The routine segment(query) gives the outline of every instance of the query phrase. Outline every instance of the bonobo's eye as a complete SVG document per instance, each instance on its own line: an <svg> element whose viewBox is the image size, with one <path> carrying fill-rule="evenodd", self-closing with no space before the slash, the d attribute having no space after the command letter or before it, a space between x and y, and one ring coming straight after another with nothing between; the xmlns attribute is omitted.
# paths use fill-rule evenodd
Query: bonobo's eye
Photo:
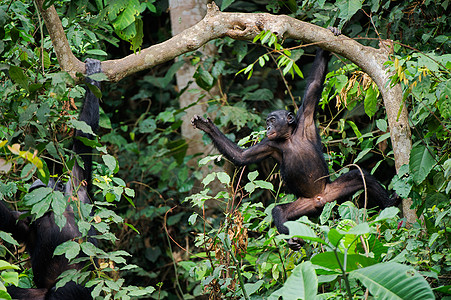
<svg viewBox="0 0 451 300"><path fill-rule="evenodd" d="M271 116L267 118L266 123L267 127L271 125L275 122L275 117L273 116Z"/></svg>

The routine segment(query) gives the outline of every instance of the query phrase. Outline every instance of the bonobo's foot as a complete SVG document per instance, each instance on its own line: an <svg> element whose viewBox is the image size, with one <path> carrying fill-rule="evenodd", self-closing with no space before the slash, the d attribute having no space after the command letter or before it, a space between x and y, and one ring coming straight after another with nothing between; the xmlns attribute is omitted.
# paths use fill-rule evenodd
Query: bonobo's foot
<svg viewBox="0 0 451 300"><path fill-rule="evenodd" d="M203 131L208 132L211 127L213 124L210 118L205 119L202 117L197 115L193 115L195 116L191 119L191 125L192 123L193 127L199 129Z"/></svg>
<svg viewBox="0 0 451 300"><path fill-rule="evenodd" d="M299 238L291 238L287 240L287 242L291 250L292 249L294 251L298 251L302 248L305 243L305 241Z"/></svg>
<svg viewBox="0 0 451 300"><path fill-rule="evenodd" d="M337 36L341 35L341 30L336 27L329 26L327 29L328 29L336 36Z"/></svg>

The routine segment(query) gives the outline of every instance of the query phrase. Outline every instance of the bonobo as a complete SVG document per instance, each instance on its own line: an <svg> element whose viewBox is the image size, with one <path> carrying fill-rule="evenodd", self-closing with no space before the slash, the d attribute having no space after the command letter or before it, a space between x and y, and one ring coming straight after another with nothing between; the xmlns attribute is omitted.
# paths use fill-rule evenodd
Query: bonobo
<svg viewBox="0 0 451 300"><path fill-rule="evenodd" d="M30 255L36 289L28 289L11 286L6 288L13 299L50 299L67 300L74 299L79 300L92 299L90 289L71 281L59 289L55 288L58 276L64 271L75 268L80 269L85 267L84 263L70 265L67 259L63 255L53 256L54 251L57 246L67 241L81 236L77 226L72 207L68 205L64 213L67 221L62 230L56 225L54 214L51 210L33 222L30 217L26 218L19 218L22 212L11 211L0 201L0 230L11 233L16 240L25 243L26 248ZM93 135L76 130L73 142L73 152L82 159L83 166L79 165L76 158L67 183L50 179L47 186L40 180L35 181L30 187L30 191L43 187L50 187L55 190L62 192L69 197L75 196L80 201L84 203L90 203L89 193L91 184L92 154L92 147L85 145L80 138L94 139ZM97 128L99 123L99 101L92 91L87 87L84 104L78 119L89 125L94 132ZM101 72L101 64L99 60L86 59L86 75L90 75ZM98 82L86 77L86 83L100 87ZM96 241L90 239L92 243Z"/></svg>
<svg viewBox="0 0 451 300"><path fill-rule="evenodd" d="M304 215L313 216L320 214L324 206L328 202L345 198L364 188L363 176L365 180L368 193L368 207L376 207L384 208L394 204L387 192L375 178L364 171L364 176L357 169L347 172L332 182L329 178L328 167L323 155L321 140L315 122L315 113L320 98L327 69L330 53L321 49L318 49L307 83L303 103L296 114L283 110L271 112L266 119L267 135L261 142L246 149L242 149L222 134L209 118L205 119L196 115L191 120L192 125L208 134L216 147L226 158L236 165L246 165L257 162L270 157L274 158L280 165L280 171L283 179L289 190L298 198L295 202L278 205L272 210L273 220L279 232L285 234L289 233L288 227L284 226L285 221L296 219ZM299 239L291 239L287 241L292 250L298 250L303 244Z"/></svg>

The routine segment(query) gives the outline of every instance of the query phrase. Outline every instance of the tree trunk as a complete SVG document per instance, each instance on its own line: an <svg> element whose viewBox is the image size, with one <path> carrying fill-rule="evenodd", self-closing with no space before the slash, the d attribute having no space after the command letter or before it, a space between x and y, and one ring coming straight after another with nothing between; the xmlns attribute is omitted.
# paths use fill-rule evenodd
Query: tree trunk
<svg viewBox="0 0 451 300"><path fill-rule="evenodd" d="M180 108L187 107L198 101L200 97L205 96L199 103L186 109L186 113L182 118L183 122L181 128L182 136L188 144L187 155L193 155L199 153L216 153L213 144L205 145L202 140L204 135L202 131L195 129L191 124L190 120L195 115L199 115L203 116L206 112L208 107L205 103L215 95L219 94L217 87L213 87L208 93L200 88L194 81L193 76L197 69L197 65L193 65L189 62L190 56L182 56L178 59L185 59L185 64L176 72L176 78L178 90L180 91L188 87L184 93L180 95L179 100ZM207 0L169 0L172 33L173 37L179 34L184 30L193 26L202 20L205 16L207 12ZM217 50L214 45L206 43L198 49L206 58L216 55ZM212 171L206 166L201 168L202 174L206 175ZM215 193L224 188L221 186L212 186L213 182L210 187ZM197 168L197 159L189 160L188 164ZM198 93L186 92L193 89L200 91ZM203 188L198 187L192 192L197 192ZM217 172L220 168L215 168Z"/></svg>

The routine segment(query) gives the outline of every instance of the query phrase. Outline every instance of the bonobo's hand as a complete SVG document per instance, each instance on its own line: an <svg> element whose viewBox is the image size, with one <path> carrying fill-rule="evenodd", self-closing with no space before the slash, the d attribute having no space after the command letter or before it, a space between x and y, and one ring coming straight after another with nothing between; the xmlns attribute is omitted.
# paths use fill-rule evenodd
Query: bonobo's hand
<svg viewBox="0 0 451 300"><path fill-rule="evenodd" d="M336 36L342 35L341 34L341 30L335 27L330 26L326 29L328 29Z"/></svg>
<svg viewBox="0 0 451 300"><path fill-rule="evenodd" d="M288 245L293 251L297 251L301 249L305 243L302 239L294 237L287 240Z"/></svg>
<svg viewBox="0 0 451 300"><path fill-rule="evenodd" d="M211 132L212 127L214 126L210 118L205 119L202 117L197 115L193 115L195 116L191 119L191 123L195 129L196 128L197 128L207 133Z"/></svg>

